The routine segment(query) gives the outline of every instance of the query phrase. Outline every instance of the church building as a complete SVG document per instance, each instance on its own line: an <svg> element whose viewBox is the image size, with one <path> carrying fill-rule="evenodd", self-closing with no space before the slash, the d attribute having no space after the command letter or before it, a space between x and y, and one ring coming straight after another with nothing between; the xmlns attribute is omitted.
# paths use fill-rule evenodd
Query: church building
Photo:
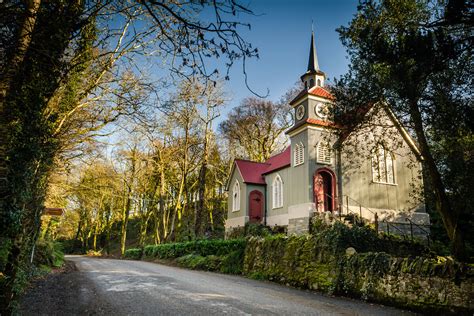
<svg viewBox="0 0 474 316"><path fill-rule="evenodd" d="M235 159L227 185L228 194L228 213L225 227L227 233L250 222L273 226L287 226L288 234L299 234L308 232L311 217L317 212L331 213L337 217L355 214L370 222L377 221L379 229L402 234L410 227L413 235L413 226L418 227L417 235L424 235L429 229L429 215L425 212L421 171L421 157L416 144L387 105L382 103L375 103L363 111L364 123L356 124L349 130L342 128L335 120L332 109L335 99L325 83L326 75L320 70L314 40L312 33L307 71L300 77L305 87L290 103L295 123L286 132L290 140L290 147L262 163L239 159Z"/></svg>

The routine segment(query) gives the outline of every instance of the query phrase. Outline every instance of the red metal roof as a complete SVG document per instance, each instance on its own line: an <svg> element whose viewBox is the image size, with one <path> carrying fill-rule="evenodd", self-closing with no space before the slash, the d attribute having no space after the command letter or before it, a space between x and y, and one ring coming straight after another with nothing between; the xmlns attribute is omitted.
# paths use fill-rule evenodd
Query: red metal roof
<svg viewBox="0 0 474 316"><path fill-rule="evenodd" d="M244 160L237 160L236 158L235 163L241 174L245 183L260 184L265 184L264 178L262 175L265 170L270 166L265 163L261 163Z"/></svg>
<svg viewBox="0 0 474 316"><path fill-rule="evenodd" d="M327 90L323 88L318 86L315 86L308 90L308 92L309 94L317 96L324 98L330 99L334 99L334 96Z"/></svg>
<svg viewBox="0 0 474 316"><path fill-rule="evenodd" d="M270 165L266 171L265 170L264 174L269 173L273 171L287 166L291 164L291 149L289 145L283 152L273 156L269 158L265 163Z"/></svg>
<svg viewBox="0 0 474 316"><path fill-rule="evenodd" d="M271 172L282 168L287 166L291 164L291 150L288 146L283 152L278 154L271 157L264 163L252 162L252 161L236 159L235 163L241 174L245 183L258 184L264 185L265 183L264 175Z"/></svg>

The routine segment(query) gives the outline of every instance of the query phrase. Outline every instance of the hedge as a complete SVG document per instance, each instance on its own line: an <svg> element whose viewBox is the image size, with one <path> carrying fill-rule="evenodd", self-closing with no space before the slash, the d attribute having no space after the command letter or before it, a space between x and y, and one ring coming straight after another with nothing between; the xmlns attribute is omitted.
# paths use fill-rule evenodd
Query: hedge
<svg viewBox="0 0 474 316"><path fill-rule="evenodd" d="M155 245L147 245L144 249L138 248L129 249L125 252L124 257L130 259L140 260L142 257L148 259L160 259L175 260L176 264L183 267L194 269L213 271L218 271L229 274L241 274L243 269L243 262L246 243L246 239L234 239L230 240L201 240L179 243L174 243Z"/></svg>
<svg viewBox="0 0 474 316"><path fill-rule="evenodd" d="M201 240L179 243L174 243L154 245L149 245L144 248L143 255L146 258L172 259L191 254L199 255L204 257L209 255L224 256L229 254L235 251L244 249L246 244L245 239L238 239L224 240L219 239L215 240Z"/></svg>
<svg viewBox="0 0 474 316"><path fill-rule="evenodd" d="M143 252L141 248L133 248L125 251L124 256L125 258L130 259L138 260L141 259Z"/></svg>

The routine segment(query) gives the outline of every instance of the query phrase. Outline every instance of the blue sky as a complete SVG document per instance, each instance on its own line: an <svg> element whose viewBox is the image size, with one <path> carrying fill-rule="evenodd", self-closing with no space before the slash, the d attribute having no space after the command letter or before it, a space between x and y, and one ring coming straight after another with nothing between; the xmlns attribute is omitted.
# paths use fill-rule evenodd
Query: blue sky
<svg viewBox="0 0 474 316"><path fill-rule="evenodd" d="M330 79L339 77L347 71L348 63L345 50L340 41L336 28L342 25L347 25L356 12L357 0L294 0L290 1L278 0L254 0L248 2L250 8L258 15L254 16L243 16L242 20L251 24L251 31L243 33L246 39L259 49L260 59L254 59L248 62L247 69L250 87L258 93L263 94L269 89L269 99L276 100L295 83L306 70L308 60L311 30L311 21L314 20L314 27L316 46L320 67ZM231 78L226 87L233 99L224 112L236 105L244 98L252 94L245 86L241 64L235 64L231 72Z"/></svg>

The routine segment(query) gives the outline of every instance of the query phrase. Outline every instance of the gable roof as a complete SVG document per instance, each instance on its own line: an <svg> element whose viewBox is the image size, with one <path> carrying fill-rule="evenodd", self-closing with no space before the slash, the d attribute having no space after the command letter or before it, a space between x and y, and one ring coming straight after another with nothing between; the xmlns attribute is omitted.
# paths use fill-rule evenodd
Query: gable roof
<svg viewBox="0 0 474 316"><path fill-rule="evenodd" d="M243 179L243 183L262 185L266 184L265 180L264 175L277 170L281 169L290 165L291 163L291 150L289 145L284 151L269 158L266 162L262 163L256 162L240 159L235 159L231 174L231 176L234 171L234 169L238 169Z"/></svg>
<svg viewBox="0 0 474 316"><path fill-rule="evenodd" d="M244 183L256 184L260 184L264 185L265 181L262 175L263 173L270 165L266 163L261 163L244 160L236 159L235 164L240 172L243 179Z"/></svg>
<svg viewBox="0 0 474 316"><path fill-rule="evenodd" d="M294 98L293 99L289 104L292 105L298 101L300 99L307 94L323 98L330 100L334 100L335 98L330 92L329 90L319 86L314 86L308 90L304 89Z"/></svg>
<svg viewBox="0 0 474 316"><path fill-rule="evenodd" d="M266 164L270 164L266 171L262 174L267 174L271 172L275 171L290 165L291 163L291 149L289 145L284 151L280 153L269 158L266 162Z"/></svg>
<svg viewBox="0 0 474 316"><path fill-rule="evenodd" d="M386 102L375 102L377 103L372 103L365 107L358 109L352 114L359 118L359 120L355 124L348 128L341 134L340 141L344 142L349 136L360 124L360 119L367 116L370 112L379 109L381 109L385 111L389 118L393 123L395 127L400 133L402 137L419 160L423 160L421 152L413 138L410 135L404 126L403 126L389 106Z"/></svg>

